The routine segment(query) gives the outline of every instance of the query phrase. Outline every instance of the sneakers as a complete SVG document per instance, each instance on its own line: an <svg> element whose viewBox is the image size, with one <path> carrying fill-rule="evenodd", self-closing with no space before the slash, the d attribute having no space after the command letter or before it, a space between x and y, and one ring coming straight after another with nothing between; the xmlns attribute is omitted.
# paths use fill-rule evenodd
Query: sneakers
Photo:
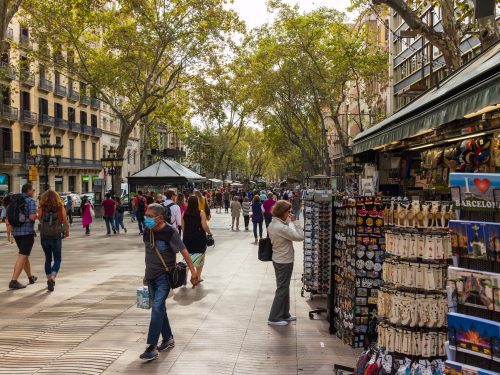
<svg viewBox="0 0 500 375"><path fill-rule="evenodd" d="M16 280L11 280L9 284L9 289L21 289L26 288L26 285L24 285L20 283Z"/></svg>
<svg viewBox="0 0 500 375"><path fill-rule="evenodd" d="M158 358L158 351L154 345L150 345L146 348L145 352L140 355L140 359L144 361L150 361L154 360Z"/></svg>
<svg viewBox="0 0 500 375"><path fill-rule="evenodd" d="M297 320L297 317L292 315L291 316L283 320L290 322L293 321L295 321Z"/></svg>
<svg viewBox="0 0 500 375"><path fill-rule="evenodd" d="M31 276L27 279L29 279L29 284L31 285L35 283L37 279L37 277L35 276Z"/></svg>
<svg viewBox="0 0 500 375"><path fill-rule="evenodd" d="M56 282L52 279L48 279L47 282L47 287L48 291L54 291L55 283Z"/></svg>
<svg viewBox="0 0 500 375"><path fill-rule="evenodd" d="M161 343L158 347L158 351L162 352L174 347L175 345L175 341L173 337L172 337L168 339L169 340L163 339Z"/></svg>
<svg viewBox="0 0 500 375"><path fill-rule="evenodd" d="M280 321L268 321L268 325L279 326L284 326L288 325L288 322L284 320Z"/></svg>

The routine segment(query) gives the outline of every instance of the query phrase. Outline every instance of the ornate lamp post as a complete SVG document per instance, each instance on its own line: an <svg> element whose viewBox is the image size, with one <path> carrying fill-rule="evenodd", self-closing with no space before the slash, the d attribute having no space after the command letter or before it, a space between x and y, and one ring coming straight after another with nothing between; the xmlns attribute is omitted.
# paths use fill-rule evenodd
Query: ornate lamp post
<svg viewBox="0 0 500 375"><path fill-rule="evenodd" d="M111 194L114 195L115 191L114 182L114 176L117 172L117 168L123 166L123 158L117 157L117 152L112 146L108 152L108 157L104 158L101 158L101 164L103 168L105 175L110 175L112 180Z"/></svg>
<svg viewBox="0 0 500 375"><path fill-rule="evenodd" d="M48 190L50 188L49 183L49 173L48 175L49 166L58 166L60 159L62 155L62 151L63 145L59 144L60 143L52 144L50 142L50 135L47 131L43 131L40 135L41 140L40 145L36 145L32 140L29 147L30 155L33 159L33 165L39 168L43 166L44 168L45 179L44 190ZM38 154L38 150L40 147L40 154Z"/></svg>

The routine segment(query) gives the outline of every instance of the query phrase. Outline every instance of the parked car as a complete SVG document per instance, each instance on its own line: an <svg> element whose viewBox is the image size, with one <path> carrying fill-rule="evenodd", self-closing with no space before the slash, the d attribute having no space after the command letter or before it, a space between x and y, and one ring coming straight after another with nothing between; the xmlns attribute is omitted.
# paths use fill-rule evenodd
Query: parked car
<svg viewBox="0 0 500 375"><path fill-rule="evenodd" d="M75 193L60 193L60 195L64 202L65 207L69 196L71 196L71 197L73 201L73 215L79 215L81 200L79 195Z"/></svg>

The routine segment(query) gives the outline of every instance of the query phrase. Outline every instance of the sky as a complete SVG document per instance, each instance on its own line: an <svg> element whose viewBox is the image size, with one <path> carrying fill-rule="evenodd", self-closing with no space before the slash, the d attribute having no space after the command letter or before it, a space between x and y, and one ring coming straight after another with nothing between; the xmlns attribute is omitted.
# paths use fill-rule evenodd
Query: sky
<svg viewBox="0 0 500 375"><path fill-rule="evenodd" d="M271 20L271 16L267 11L267 5L266 7L267 0L234 0L234 3L230 7L239 13L240 17L246 22L248 28L253 28L261 25ZM346 9L350 4L350 0L283 0L287 3L291 5L299 4L301 11L309 11L322 6L332 7L341 11L346 11Z"/></svg>

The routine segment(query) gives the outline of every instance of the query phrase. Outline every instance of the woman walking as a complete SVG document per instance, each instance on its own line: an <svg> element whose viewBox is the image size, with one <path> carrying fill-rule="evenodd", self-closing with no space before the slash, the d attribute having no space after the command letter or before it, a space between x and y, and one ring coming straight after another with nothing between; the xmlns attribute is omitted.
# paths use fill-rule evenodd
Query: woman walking
<svg viewBox="0 0 500 375"><path fill-rule="evenodd" d="M64 236L69 238L69 225L63 201L57 192L49 189L44 192L40 198L40 206L37 214L40 221L40 229L41 245L45 254L45 271L47 278L47 290L54 291L56 277L60 269L62 256L62 244L63 224L64 226Z"/></svg>
<svg viewBox="0 0 500 375"><path fill-rule="evenodd" d="M255 240L255 244L259 243L258 242L258 239L257 226L259 230L259 239L262 239L263 231L263 219L264 221L263 212L264 212L262 204L259 195L255 195L253 200L252 207L252 217L253 229Z"/></svg>
<svg viewBox="0 0 500 375"><path fill-rule="evenodd" d="M200 282L202 282L201 274L202 272L205 260L205 254L207 246L207 235L212 235L212 234L208 225L205 212L199 209L198 198L194 195L188 198L187 207L182 218L182 225L183 241L191 256L192 261L196 269Z"/></svg>
<svg viewBox="0 0 500 375"><path fill-rule="evenodd" d="M90 225L92 222L92 216L91 212L92 208L90 203L88 199L88 197L84 196L81 203L80 210L82 218L82 225L84 229L85 227L85 233L86 235L90 235Z"/></svg>
<svg viewBox="0 0 500 375"><path fill-rule="evenodd" d="M197 191L194 191L194 195L198 198L199 210L205 212L206 217L207 221L210 221L211 217L210 212L210 208L207 199L203 196L199 190L195 190Z"/></svg>
<svg viewBox="0 0 500 375"><path fill-rule="evenodd" d="M248 231L249 229L250 214L252 207L252 203L249 199L248 197L245 197L243 202L242 205L242 210L244 219L245 231Z"/></svg>
<svg viewBox="0 0 500 375"><path fill-rule="evenodd" d="M236 223L236 231L239 231L239 221L241 213L242 207L239 201L239 198L236 194L233 198L233 201L232 201L230 206L232 219L232 223L231 230L234 231L234 227Z"/></svg>
<svg viewBox="0 0 500 375"><path fill-rule="evenodd" d="M291 205L288 201L280 200L274 206L272 212L273 217L271 223L268 228L268 232L273 248L273 253L272 258L275 271L277 287L274 299L268 321L268 325L274 325L285 326L291 321L295 321L297 317L290 315L290 294L289 290L290 282L293 270L294 252L293 241L304 241L303 230L295 216L291 212Z"/></svg>
<svg viewBox="0 0 500 375"><path fill-rule="evenodd" d="M118 234L120 231L120 227L125 231L123 232L127 233L127 230L124 225L124 216L125 208L120 198L116 196L115 199L116 204L115 207L115 214L114 218L115 224L115 228Z"/></svg>

